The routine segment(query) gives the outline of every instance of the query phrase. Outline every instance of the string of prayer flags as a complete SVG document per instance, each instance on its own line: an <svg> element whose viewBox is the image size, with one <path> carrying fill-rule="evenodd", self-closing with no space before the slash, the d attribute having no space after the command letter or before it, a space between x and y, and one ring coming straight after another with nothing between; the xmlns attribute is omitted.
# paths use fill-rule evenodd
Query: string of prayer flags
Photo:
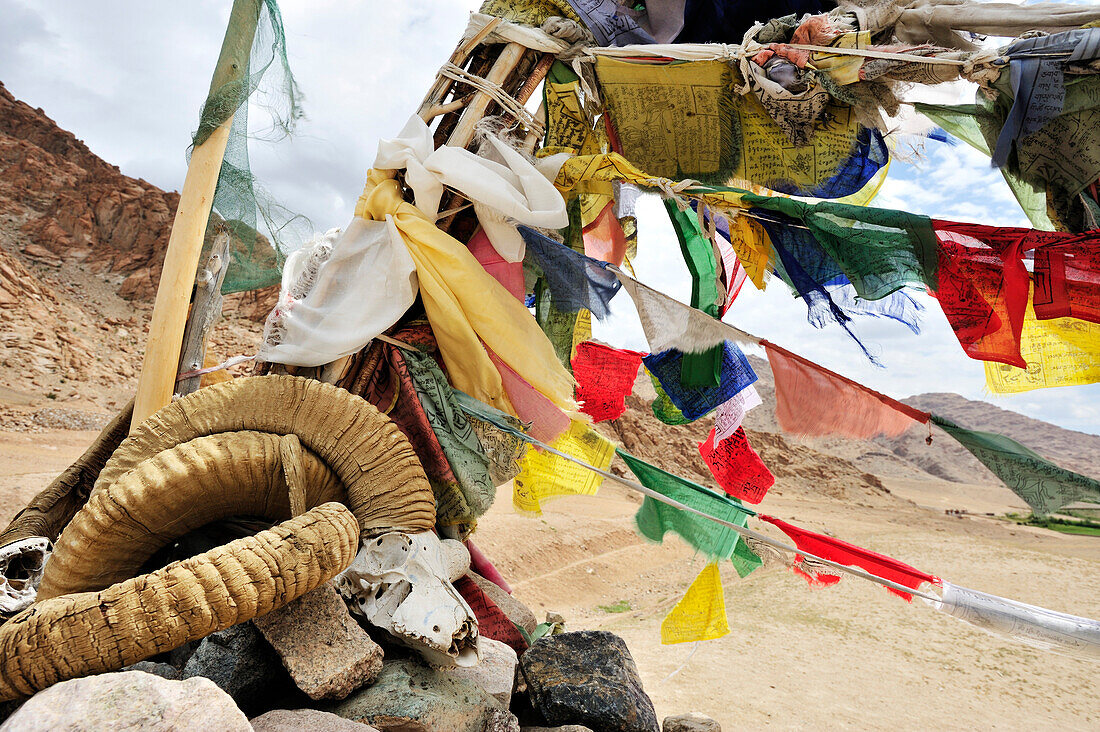
<svg viewBox="0 0 1100 732"><path fill-rule="evenodd" d="M934 294L964 351L970 358L1003 363L1023 369L1026 365L1020 353L1020 336L1028 300L1029 276L1022 260L1025 228L1013 232L975 225L938 221L933 224L940 244L937 283Z"/></svg>
<svg viewBox="0 0 1100 732"><path fill-rule="evenodd" d="M641 364L642 354L638 352L614 348L590 341L578 345L572 362L574 378L577 382L576 395L581 411L592 417L594 422L616 419L625 412L625 397L631 393Z"/></svg>
<svg viewBox="0 0 1100 732"><path fill-rule="evenodd" d="M513 504L519 511L541 515L541 505L544 501L567 495L595 495L604 478L600 474L545 450L529 449L520 463L522 472L514 479ZM615 453L614 445L600 434L581 422L573 421L565 432L549 444L555 449L598 469L605 470L609 467Z"/></svg>
<svg viewBox="0 0 1100 732"><path fill-rule="evenodd" d="M616 275L636 307L650 350L654 353L672 349L687 353L701 353L728 340L732 340L742 345L754 345L759 341L725 323L643 284L620 271L615 271Z"/></svg>
<svg viewBox="0 0 1100 732"><path fill-rule="evenodd" d="M753 504L760 504L768 490L775 482L775 478L749 443L743 428L738 427L732 435L716 445L714 427L709 433L707 439L699 444L700 454L720 487L729 495Z"/></svg>
<svg viewBox="0 0 1100 732"><path fill-rule="evenodd" d="M876 576L916 590L924 583L934 584L938 581L936 577L890 557L860 547L845 541L799 528L772 516L759 515L759 518L776 526L784 532L795 544L801 550L841 565L858 567ZM912 595L888 587L887 590L911 602Z"/></svg>
<svg viewBox="0 0 1100 732"><path fill-rule="evenodd" d="M609 315L609 302L619 290L619 281L614 274L606 269L605 265L545 236L531 228L520 226L519 230L527 246L527 251L532 254L549 286L554 306L566 312L576 312L583 308L591 311L601 321Z"/></svg>
<svg viewBox="0 0 1100 732"><path fill-rule="evenodd" d="M666 393L686 419L693 421L709 413L757 380L757 376L749 364L744 354L733 343L725 342L723 346L719 383L713 386L689 386L682 383L681 375L685 355L679 351L669 350L643 357L643 361L651 374L657 378Z"/></svg>
<svg viewBox="0 0 1100 732"><path fill-rule="evenodd" d="M685 594L666 616L661 623L661 642L666 645L687 642L711 640L727 635L730 631L726 614L723 589L717 563L708 563L692 583Z"/></svg>
<svg viewBox="0 0 1100 732"><path fill-rule="evenodd" d="M647 496L635 517L639 532L650 541L661 543L665 534L672 531L699 552L716 559L731 559L740 576L744 577L762 563L735 531L718 523L657 501ZM669 498L719 519L745 527L750 512L735 499L722 495L660 469L617 448L617 453L624 461L642 485Z"/></svg>
<svg viewBox="0 0 1100 732"><path fill-rule="evenodd" d="M714 437L715 443L720 443L740 428L746 413L757 406L762 405L762 400L754 386L750 385L719 406L715 414Z"/></svg>
<svg viewBox="0 0 1100 732"><path fill-rule="evenodd" d="M988 361L984 363L987 387L995 394L1017 393L1042 388L1100 383L1100 324L1070 317L1038 320L1029 311L1025 313L1020 344L1021 355L1028 365L1026 370Z"/></svg>
<svg viewBox="0 0 1100 732"><path fill-rule="evenodd" d="M993 433L966 429L947 419L933 414L931 420L961 444L1032 508L1036 515L1046 515L1078 500L1100 502L1100 481L1079 474L1059 467L1023 445L1005 436Z"/></svg>
<svg viewBox="0 0 1100 732"><path fill-rule="evenodd" d="M776 418L784 432L805 436L839 435L856 439L870 439L879 435L894 437L903 433L916 422L927 423L927 414L839 375L767 341L762 341L773 372L776 396Z"/></svg>

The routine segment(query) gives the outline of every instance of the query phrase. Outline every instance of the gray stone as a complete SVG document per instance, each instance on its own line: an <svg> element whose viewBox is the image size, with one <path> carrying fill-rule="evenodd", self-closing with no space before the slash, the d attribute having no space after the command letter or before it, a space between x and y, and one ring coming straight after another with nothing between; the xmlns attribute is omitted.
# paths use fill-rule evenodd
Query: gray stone
<svg viewBox="0 0 1100 732"><path fill-rule="evenodd" d="M229 696L208 679L202 678L174 681L140 671L127 671L97 675L58 683L32 697L0 727L3 732L76 732L80 730L111 730L115 732L166 732L178 730L215 730L229 732L252 732L251 724Z"/></svg>
<svg viewBox="0 0 1100 732"><path fill-rule="evenodd" d="M521 728L521 732L594 732L590 728L580 725L565 725L554 727L528 726Z"/></svg>
<svg viewBox="0 0 1100 732"><path fill-rule="evenodd" d="M383 732L483 732L495 712L504 711L497 701L473 682L455 678L442 670L430 668L416 658L386 662L377 680L370 686L361 688L342 701L332 705L328 710L344 718L374 726Z"/></svg>
<svg viewBox="0 0 1100 732"><path fill-rule="evenodd" d="M283 664L298 687L312 699L343 699L356 689L372 681L382 669L383 651L351 616L343 600L330 584L326 584L295 601L262 617L255 618L253 623L282 659Z"/></svg>
<svg viewBox="0 0 1100 732"><path fill-rule="evenodd" d="M614 634L604 631L582 631L549 636L536 641L521 658L520 666L527 685L532 707L548 725L582 724L602 732L658 732L659 726L652 702L645 693L635 664L624 641Z"/></svg>
<svg viewBox="0 0 1100 732"><path fill-rule="evenodd" d="M251 720L252 727L255 732L299 732L306 729L312 732L379 732L376 728L340 717L332 713L310 709L298 709L296 710L273 710Z"/></svg>
<svg viewBox="0 0 1100 732"><path fill-rule="evenodd" d="M721 725L716 721L698 712L691 712L667 717L663 721L662 732L721 732Z"/></svg>
<svg viewBox="0 0 1100 732"><path fill-rule="evenodd" d="M497 585L474 572L469 572L466 576L473 580L479 587L500 609L509 620L521 627L530 634L534 632L538 624L536 617L532 611Z"/></svg>
<svg viewBox="0 0 1100 732"><path fill-rule="evenodd" d="M518 720L514 715L505 710L494 710L490 712L484 728L484 732L521 732Z"/></svg>
<svg viewBox="0 0 1100 732"><path fill-rule="evenodd" d="M185 665L182 674L184 679L200 676L210 679L233 698L237 705L247 713L253 715L260 714L276 706L286 706L285 697L292 684L278 656L251 622L240 624L210 635L203 639Z"/></svg>
<svg viewBox="0 0 1100 732"><path fill-rule="evenodd" d="M517 653L505 643L481 636L478 640L483 659L475 666L443 669L454 678L466 679L476 684L495 698L505 708L509 707L514 686L518 661Z"/></svg>
<svg viewBox="0 0 1100 732"><path fill-rule="evenodd" d="M140 671L171 680L181 680L181 671L170 664L148 661L142 661L122 669L122 671Z"/></svg>

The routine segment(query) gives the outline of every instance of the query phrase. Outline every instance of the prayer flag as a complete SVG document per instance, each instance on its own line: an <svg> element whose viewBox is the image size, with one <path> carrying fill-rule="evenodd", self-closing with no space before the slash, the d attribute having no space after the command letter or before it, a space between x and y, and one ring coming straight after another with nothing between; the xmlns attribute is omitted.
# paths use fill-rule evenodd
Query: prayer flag
<svg viewBox="0 0 1100 732"><path fill-rule="evenodd" d="M671 531L679 535L686 543L709 557L720 559L732 558L740 576L745 576L761 564L761 560L751 551L734 530L697 515L646 497L635 518L639 532L650 541L660 543L667 532ZM617 453L644 486L678 502L730 523L745 527L749 513L737 500L676 476L618 449Z"/></svg>
<svg viewBox="0 0 1100 732"><path fill-rule="evenodd" d="M931 420L959 442L1031 507L1036 514L1045 515L1076 501L1083 500L1100 503L1100 482L1057 466L1023 445L1003 435L965 429L951 421L933 414Z"/></svg>
<svg viewBox="0 0 1100 732"><path fill-rule="evenodd" d="M595 423L618 418L625 410L625 397L632 391L641 363L642 353L614 348L590 341L579 344L572 362L574 377L577 381L576 395L581 411L592 417Z"/></svg>
<svg viewBox="0 0 1100 732"><path fill-rule="evenodd" d="M683 597L673 608L663 620L661 624L661 644L673 644L687 642L710 640L727 635L730 631L726 614L723 589L717 563L708 563L692 583Z"/></svg>
<svg viewBox="0 0 1100 732"><path fill-rule="evenodd" d="M795 544L801 550L845 566L856 566L876 576L916 590L924 583L936 583L937 578L890 557L857 546L845 541L802 529L772 516L760 515L760 519L769 522L781 529ZM912 595L888 587L887 590L911 602Z"/></svg>
<svg viewBox="0 0 1100 732"><path fill-rule="evenodd" d="M529 449L520 463L522 472L514 479L513 504L520 511L541 515L541 502L565 495L595 495L604 479L602 475L545 450ZM583 423L574 420L567 430L549 445L555 449L591 466L604 470L608 469L615 453L615 445Z"/></svg>
<svg viewBox="0 0 1100 732"><path fill-rule="evenodd" d="M486 349L491 362L497 368L507 397L518 418L531 425L529 433L538 440L548 443L567 429L570 424L570 416L538 391L491 350Z"/></svg>
<svg viewBox="0 0 1100 732"><path fill-rule="evenodd" d="M500 255L489 240L483 229L478 229L467 244L470 251L485 270L489 274L522 303L525 296L525 284L522 261L514 262L508 262Z"/></svg>
<svg viewBox="0 0 1100 732"><path fill-rule="evenodd" d="M754 386L750 385L719 406L715 414L714 439L716 443L720 443L734 433L742 424L745 414L750 410L762 404L762 400Z"/></svg>
<svg viewBox="0 0 1100 732"><path fill-rule="evenodd" d="M627 245L626 236L618 219L615 215L615 202L608 197L606 204L593 221L584 227L582 235L585 255L595 260L608 262L617 266L623 263L626 253Z"/></svg>
<svg viewBox="0 0 1100 732"><path fill-rule="evenodd" d="M699 444L700 453L718 484L728 495L758 505L775 482L775 478L749 443L743 428L739 427L731 437L715 446L715 431L713 427L706 440Z"/></svg>
<svg viewBox="0 0 1100 732"><path fill-rule="evenodd" d="M1026 370L988 361L984 363L987 387L994 393L1000 394L1021 392L1042 388L1100 383L1100 324L1069 317L1037 320L1029 310L1025 314L1021 336L1021 355L1028 365Z"/></svg>
<svg viewBox="0 0 1100 732"><path fill-rule="evenodd" d="M615 275L606 268L605 263L591 259L563 244L548 238L533 229L520 226L519 230L549 287L555 307L566 312L576 312L581 309L588 309L601 320L609 315L609 302L619 290L620 284Z"/></svg>
<svg viewBox="0 0 1100 732"><path fill-rule="evenodd" d="M781 428L788 433L809 436L839 435L857 439L869 439L878 435L891 437L901 435L915 422L927 422L929 415L839 375L767 341L763 341L774 376L776 396L776 416Z"/></svg>
<svg viewBox="0 0 1100 732"><path fill-rule="evenodd" d="M687 386L682 383L681 376L683 366L684 354L678 351L670 350L644 356L643 361L647 368L660 382L665 392L687 420L695 420L707 414L757 380L757 376L739 348L731 342L724 342L719 383L715 386Z"/></svg>

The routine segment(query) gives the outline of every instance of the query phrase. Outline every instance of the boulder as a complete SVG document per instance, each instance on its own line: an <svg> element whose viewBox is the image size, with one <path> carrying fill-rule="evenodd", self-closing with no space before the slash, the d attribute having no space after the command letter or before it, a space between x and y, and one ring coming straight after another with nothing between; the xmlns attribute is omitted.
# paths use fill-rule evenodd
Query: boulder
<svg viewBox="0 0 1100 732"><path fill-rule="evenodd" d="M495 699L471 681L455 678L445 671L429 667L416 658L385 662L381 673L375 682L354 692L344 700L330 706L328 710L344 718L371 725L384 732L483 732L490 721L495 718L494 712L505 711Z"/></svg>
<svg viewBox="0 0 1100 732"><path fill-rule="evenodd" d="M662 732L721 732L721 725L716 721L698 712L691 712L667 717L663 721Z"/></svg>
<svg viewBox="0 0 1100 732"><path fill-rule="evenodd" d="M286 699L294 693L294 686L278 656L256 628L249 621L212 634L201 641L186 663L181 674L184 679L200 676L209 679L231 696L238 706L250 715L260 714L276 707L287 706Z"/></svg>
<svg viewBox="0 0 1100 732"><path fill-rule="evenodd" d="M517 718L509 712L505 710L494 710L490 712L484 728L484 732L522 732Z"/></svg>
<svg viewBox="0 0 1100 732"><path fill-rule="evenodd" d="M624 641L614 634L604 631L581 631L550 636L538 640L519 660L533 709L550 725L581 724L603 732L658 732L659 727L653 703L645 693L635 664Z"/></svg>
<svg viewBox="0 0 1100 732"><path fill-rule="evenodd" d="M182 681L173 681L140 671L124 671L93 676L61 682L37 694L20 707L0 728L4 732L75 732L79 730L100 730L153 732L183 730L216 730L228 732L251 732L252 728L245 716L227 694L207 678L193 678Z"/></svg>
<svg viewBox="0 0 1100 732"><path fill-rule="evenodd" d="M520 732L594 732L590 728L580 725L564 725L555 727L529 726L522 727Z"/></svg>
<svg viewBox="0 0 1100 732"><path fill-rule="evenodd" d="M270 711L251 720L253 732L299 732L306 729L312 732L379 732L376 728L346 719L331 713L318 710L308 709L287 710L282 709Z"/></svg>
<svg viewBox="0 0 1100 732"><path fill-rule="evenodd" d="M505 643L481 636L479 643L482 655L481 661L476 666L451 668L443 670L452 677L465 679L476 684L495 698L505 708L509 707L514 686L518 661L517 653Z"/></svg>
<svg viewBox="0 0 1100 732"><path fill-rule="evenodd" d="M156 662L145 660L123 668L122 671L140 671L171 680L181 680L181 671L176 667L166 663Z"/></svg>
<svg viewBox="0 0 1100 732"><path fill-rule="evenodd" d="M351 617L346 605L331 584L326 584L295 601L264 616L254 619L253 623L274 649L297 686L312 699L343 699L356 689L372 681L382 669L383 651Z"/></svg>

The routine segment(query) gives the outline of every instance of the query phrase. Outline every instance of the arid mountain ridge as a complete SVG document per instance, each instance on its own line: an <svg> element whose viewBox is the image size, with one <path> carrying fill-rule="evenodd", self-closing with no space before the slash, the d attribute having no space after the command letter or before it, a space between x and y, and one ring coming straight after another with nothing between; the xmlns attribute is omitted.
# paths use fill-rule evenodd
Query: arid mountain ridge
<svg viewBox="0 0 1100 732"><path fill-rule="evenodd" d="M0 415L7 429L32 428L44 410L109 413L132 394L140 366L145 330L179 194L124 175L39 110L17 100L0 83L0 307ZM884 494L882 478L902 478L970 484L998 484L995 477L947 435L934 428L932 445L926 444L927 431L915 429L895 440L801 439L782 434L774 420L774 384L766 360L750 357L760 378L757 388L765 402L745 419L752 443L783 485L801 485L840 497L853 489L866 497ZM953 394L919 394L904 401L967 426L1012 436L1065 468L1100 477L1100 437L1073 431ZM691 478L710 483L696 448L712 424L709 418L681 428L659 424L647 407L653 395L642 378L624 416L605 428L630 451ZM271 295L227 297L225 319L212 336L212 350L221 357L254 350Z"/></svg>

